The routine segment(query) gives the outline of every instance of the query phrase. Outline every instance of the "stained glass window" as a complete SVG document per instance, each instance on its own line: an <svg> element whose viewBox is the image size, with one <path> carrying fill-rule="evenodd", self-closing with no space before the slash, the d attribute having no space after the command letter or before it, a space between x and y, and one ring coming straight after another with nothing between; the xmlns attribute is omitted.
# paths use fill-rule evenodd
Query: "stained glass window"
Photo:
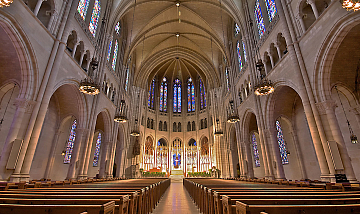
<svg viewBox="0 0 360 214"><path fill-rule="evenodd" d="M101 140L102 142L101 137L101 133L99 133L97 139L95 147L95 151L94 155L93 164L94 167L98 166L98 163L100 152Z"/></svg>
<svg viewBox="0 0 360 214"><path fill-rule="evenodd" d="M148 107L152 109L154 109L154 97L155 83L155 79L153 79L150 85L149 90L148 103Z"/></svg>
<svg viewBox="0 0 360 214"><path fill-rule="evenodd" d="M247 60L247 55L244 41L242 40L243 54L245 63Z"/></svg>
<svg viewBox="0 0 360 214"><path fill-rule="evenodd" d="M89 29L91 34L95 37L96 33L96 30L98 26L98 22L100 15L101 8L99 0L95 0L93 9L92 14L89 25Z"/></svg>
<svg viewBox="0 0 360 214"><path fill-rule="evenodd" d="M121 28L120 23L121 22L117 22L117 23L115 27L115 31L119 36Z"/></svg>
<svg viewBox="0 0 360 214"><path fill-rule="evenodd" d="M111 54L112 43L112 39L111 38L108 48L107 59L109 62Z"/></svg>
<svg viewBox="0 0 360 214"><path fill-rule="evenodd" d="M195 92L194 85L191 78L189 78L188 81L187 91L188 101L188 112L192 112L195 111Z"/></svg>
<svg viewBox="0 0 360 214"><path fill-rule="evenodd" d="M160 86L160 111L166 112L167 110L167 81L166 77L164 77Z"/></svg>
<svg viewBox="0 0 360 214"><path fill-rule="evenodd" d="M64 159L64 163L70 163L71 157L72 157L72 153L74 145L76 133L75 130L77 125L77 121L75 119L73 123L74 124L72 124L67 145L66 151Z"/></svg>
<svg viewBox="0 0 360 214"><path fill-rule="evenodd" d="M173 101L173 112L176 112L181 113L181 81L179 79L175 79L174 81L174 85L173 90L174 90Z"/></svg>
<svg viewBox="0 0 360 214"><path fill-rule="evenodd" d="M200 105L201 109L207 108L206 107L206 100L205 87L202 81L202 80L201 78L199 82L200 88L199 86L200 90Z"/></svg>
<svg viewBox="0 0 360 214"><path fill-rule="evenodd" d="M89 4L90 0L79 0L79 4L78 5L77 10L82 18L84 19L82 20L85 20L87 11Z"/></svg>
<svg viewBox="0 0 360 214"><path fill-rule="evenodd" d="M235 37L240 33L240 29L237 23L235 23L234 29L234 33Z"/></svg>
<svg viewBox="0 0 360 214"><path fill-rule="evenodd" d="M118 42L119 41L115 40L115 44L114 49L112 63L112 68L115 72L117 58L118 48Z"/></svg>
<svg viewBox="0 0 360 214"><path fill-rule="evenodd" d="M277 9L275 4L275 0L265 0L266 5L268 14L269 22L271 22L275 16L277 12Z"/></svg>
<svg viewBox="0 0 360 214"><path fill-rule="evenodd" d="M277 119L276 121L277 137L278 145L279 143L280 154L283 166L284 165L289 163L287 154L287 150L286 147L282 130L280 123Z"/></svg>
<svg viewBox="0 0 360 214"><path fill-rule="evenodd" d="M129 67L127 67L126 72L125 86L125 90L127 91L128 89L129 75Z"/></svg>
<svg viewBox="0 0 360 214"><path fill-rule="evenodd" d="M257 144L255 133L253 133L252 137L251 141L252 140L253 153L255 165L256 167L260 167L260 162L258 149Z"/></svg>
<svg viewBox="0 0 360 214"><path fill-rule="evenodd" d="M238 57L239 69L241 72L243 65L241 55L241 50L239 41L237 41L237 53Z"/></svg>
<svg viewBox="0 0 360 214"><path fill-rule="evenodd" d="M225 71L226 81L227 86L227 90L230 91L230 87L229 76L228 68L226 67Z"/></svg>
<svg viewBox="0 0 360 214"><path fill-rule="evenodd" d="M259 37L261 38L262 36L265 32L266 31L263 18L260 5L259 0L256 0L255 5L254 13L257 26Z"/></svg>

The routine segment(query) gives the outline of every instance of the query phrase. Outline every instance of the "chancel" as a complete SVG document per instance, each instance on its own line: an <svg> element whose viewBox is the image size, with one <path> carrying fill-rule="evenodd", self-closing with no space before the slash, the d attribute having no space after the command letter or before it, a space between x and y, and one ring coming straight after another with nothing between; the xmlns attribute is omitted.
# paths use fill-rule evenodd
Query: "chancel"
<svg viewBox="0 0 360 214"><path fill-rule="evenodd" d="M357 139L360 133L360 0L202 0L0 0L0 213L115 213L204 213L209 214L254 213L360 213L360 147Z"/></svg>

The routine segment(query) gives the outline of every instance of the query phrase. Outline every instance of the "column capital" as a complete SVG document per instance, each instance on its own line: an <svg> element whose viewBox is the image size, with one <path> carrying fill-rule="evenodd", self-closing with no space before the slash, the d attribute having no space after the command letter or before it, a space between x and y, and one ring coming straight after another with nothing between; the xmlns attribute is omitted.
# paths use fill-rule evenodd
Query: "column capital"
<svg viewBox="0 0 360 214"><path fill-rule="evenodd" d="M22 108L24 109L26 113L31 113L33 109L33 108L37 102L32 100L30 100L23 98L16 98L14 105L18 108Z"/></svg>
<svg viewBox="0 0 360 214"><path fill-rule="evenodd" d="M323 114L327 114L325 113L330 110L333 111L334 111L337 106L337 104L332 100L327 100L325 101L316 103L316 106L318 110L321 115Z"/></svg>
<svg viewBox="0 0 360 214"><path fill-rule="evenodd" d="M306 0L306 3L310 5L315 4L315 1L313 0Z"/></svg>

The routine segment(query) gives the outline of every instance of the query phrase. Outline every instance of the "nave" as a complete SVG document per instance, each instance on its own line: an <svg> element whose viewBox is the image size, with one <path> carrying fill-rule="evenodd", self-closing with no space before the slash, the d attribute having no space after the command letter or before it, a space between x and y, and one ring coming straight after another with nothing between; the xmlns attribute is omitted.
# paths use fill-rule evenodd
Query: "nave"
<svg viewBox="0 0 360 214"><path fill-rule="evenodd" d="M169 213L194 214L200 213L211 214L281 214L297 213L316 214L320 212L335 213L349 213L360 214L360 184L338 184L313 180L295 181L256 179L240 179L188 178L183 179L182 182L164 178L148 178L146 179L129 179L125 180L101 179L73 180L66 184L59 181L37 181L33 183L8 183L6 190L0 191L0 214L10 213L21 214L25 213L30 214L37 214L41 213L48 214L137 214L146 214L150 213L159 214Z"/></svg>

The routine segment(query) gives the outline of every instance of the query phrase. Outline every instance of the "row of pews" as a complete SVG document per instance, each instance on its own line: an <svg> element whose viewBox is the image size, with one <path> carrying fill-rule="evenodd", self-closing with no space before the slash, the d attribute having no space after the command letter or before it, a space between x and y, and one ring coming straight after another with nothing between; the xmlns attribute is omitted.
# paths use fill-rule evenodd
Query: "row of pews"
<svg viewBox="0 0 360 214"><path fill-rule="evenodd" d="M0 191L0 214L10 213L19 214L111 214L146 214L152 212L159 200L170 184L170 179L155 178L151 179L134 179L113 181L73 183L72 185L56 185L49 187L21 189L9 189L6 191Z"/></svg>
<svg viewBox="0 0 360 214"><path fill-rule="evenodd" d="M332 214L342 213L351 214L360 214L360 191L342 191L342 189L336 189L326 190L320 185L312 185L301 187L296 185L292 186L288 185L281 185L266 183L257 183L245 181L240 181L217 179L201 179L194 178L190 179L184 179L183 183L186 189L202 213L209 214L294 214L302 213L311 214L327 213Z"/></svg>

